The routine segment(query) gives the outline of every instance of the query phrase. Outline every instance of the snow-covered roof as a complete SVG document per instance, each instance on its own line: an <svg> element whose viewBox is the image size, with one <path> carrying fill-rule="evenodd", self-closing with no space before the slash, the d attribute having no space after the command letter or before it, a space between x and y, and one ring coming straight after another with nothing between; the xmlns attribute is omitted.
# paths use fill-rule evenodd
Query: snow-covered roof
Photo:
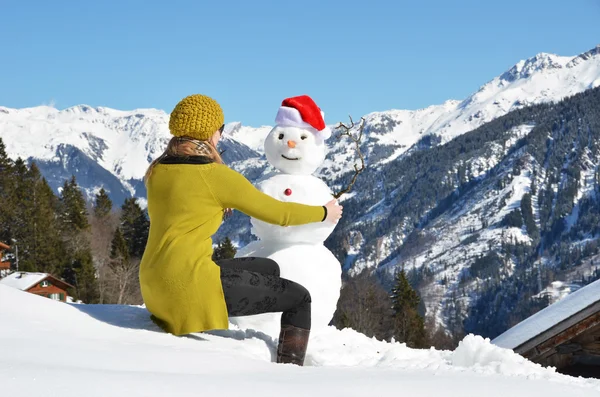
<svg viewBox="0 0 600 397"><path fill-rule="evenodd" d="M44 273L35 273L19 272L15 272L0 280L0 284L1 284L22 290L26 290L45 279L50 274Z"/></svg>
<svg viewBox="0 0 600 397"><path fill-rule="evenodd" d="M492 343L500 347L514 349L522 345L561 322L575 315L590 306L600 301L600 279L568 295L564 298L540 311L516 325L494 339Z"/></svg>

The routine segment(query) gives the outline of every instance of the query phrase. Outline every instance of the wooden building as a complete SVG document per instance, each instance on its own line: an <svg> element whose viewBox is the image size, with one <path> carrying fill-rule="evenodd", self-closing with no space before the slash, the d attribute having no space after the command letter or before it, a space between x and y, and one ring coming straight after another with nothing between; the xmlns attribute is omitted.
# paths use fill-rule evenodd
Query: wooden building
<svg viewBox="0 0 600 397"><path fill-rule="evenodd" d="M55 277L50 274L44 273L15 272L0 280L0 284L8 286L41 296L55 300L65 302L68 296L67 292L69 288L73 288L73 286Z"/></svg>
<svg viewBox="0 0 600 397"><path fill-rule="evenodd" d="M8 275L10 272L11 263L8 260L4 260L6 250L10 250L10 246L7 245L1 242L0 243L0 279Z"/></svg>
<svg viewBox="0 0 600 397"><path fill-rule="evenodd" d="M491 342L501 347L509 348L528 359L544 366L555 367L559 372L575 376L600 378L600 279L574 292L523 321L496 338Z"/></svg>

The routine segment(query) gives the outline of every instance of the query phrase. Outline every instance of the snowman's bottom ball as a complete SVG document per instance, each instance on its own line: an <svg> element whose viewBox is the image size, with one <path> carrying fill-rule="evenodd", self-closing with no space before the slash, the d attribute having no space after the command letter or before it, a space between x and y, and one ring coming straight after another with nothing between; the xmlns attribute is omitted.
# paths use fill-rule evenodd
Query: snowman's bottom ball
<svg viewBox="0 0 600 397"><path fill-rule="evenodd" d="M322 245L303 244L303 245L282 243L270 244L263 241L256 241L239 250L236 257L247 257L251 256L269 258L278 263L281 273L281 277L298 283L306 288L311 293L311 316L312 330L317 331L322 328L327 327L334 315L339 297L341 285L341 265L332 253ZM243 329L252 329L263 332L273 337L277 337L280 331L281 317L281 312L239 317L230 317L231 322Z"/></svg>

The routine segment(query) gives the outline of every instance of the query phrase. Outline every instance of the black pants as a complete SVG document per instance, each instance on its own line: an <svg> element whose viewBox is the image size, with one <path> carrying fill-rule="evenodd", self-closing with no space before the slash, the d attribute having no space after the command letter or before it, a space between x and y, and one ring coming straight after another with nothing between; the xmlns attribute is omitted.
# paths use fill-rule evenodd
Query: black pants
<svg viewBox="0 0 600 397"><path fill-rule="evenodd" d="M278 264L269 258L246 257L214 261L221 267L221 280L227 308L230 316L242 316L273 312L283 312L281 320L282 326L289 325L305 329L311 329L311 297L307 289L297 283L280 277L280 272Z"/></svg>

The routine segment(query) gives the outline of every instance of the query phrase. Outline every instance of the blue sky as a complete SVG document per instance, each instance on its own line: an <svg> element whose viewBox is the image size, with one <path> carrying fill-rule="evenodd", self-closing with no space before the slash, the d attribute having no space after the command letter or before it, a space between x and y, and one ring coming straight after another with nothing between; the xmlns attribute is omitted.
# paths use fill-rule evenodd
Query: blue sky
<svg viewBox="0 0 600 397"><path fill-rule="evenodd" d="M326 114L326 122L331 124L374 111L392 109L415 109L453 99L462 99L519 61L541 52L575 55L600 45L600 0L565 0L443 1L439 0L405 1L260 1L133 1L53 1L0 0L0 106L26 107L52 103L60 109L79 104L127 109L142 108L159 108L169 112L180 99L192 93L204 93L217 99L224 109L226 121L238 121L255 126L272 123L279 105L285 97L303 94L311 95Z"/></svg>

